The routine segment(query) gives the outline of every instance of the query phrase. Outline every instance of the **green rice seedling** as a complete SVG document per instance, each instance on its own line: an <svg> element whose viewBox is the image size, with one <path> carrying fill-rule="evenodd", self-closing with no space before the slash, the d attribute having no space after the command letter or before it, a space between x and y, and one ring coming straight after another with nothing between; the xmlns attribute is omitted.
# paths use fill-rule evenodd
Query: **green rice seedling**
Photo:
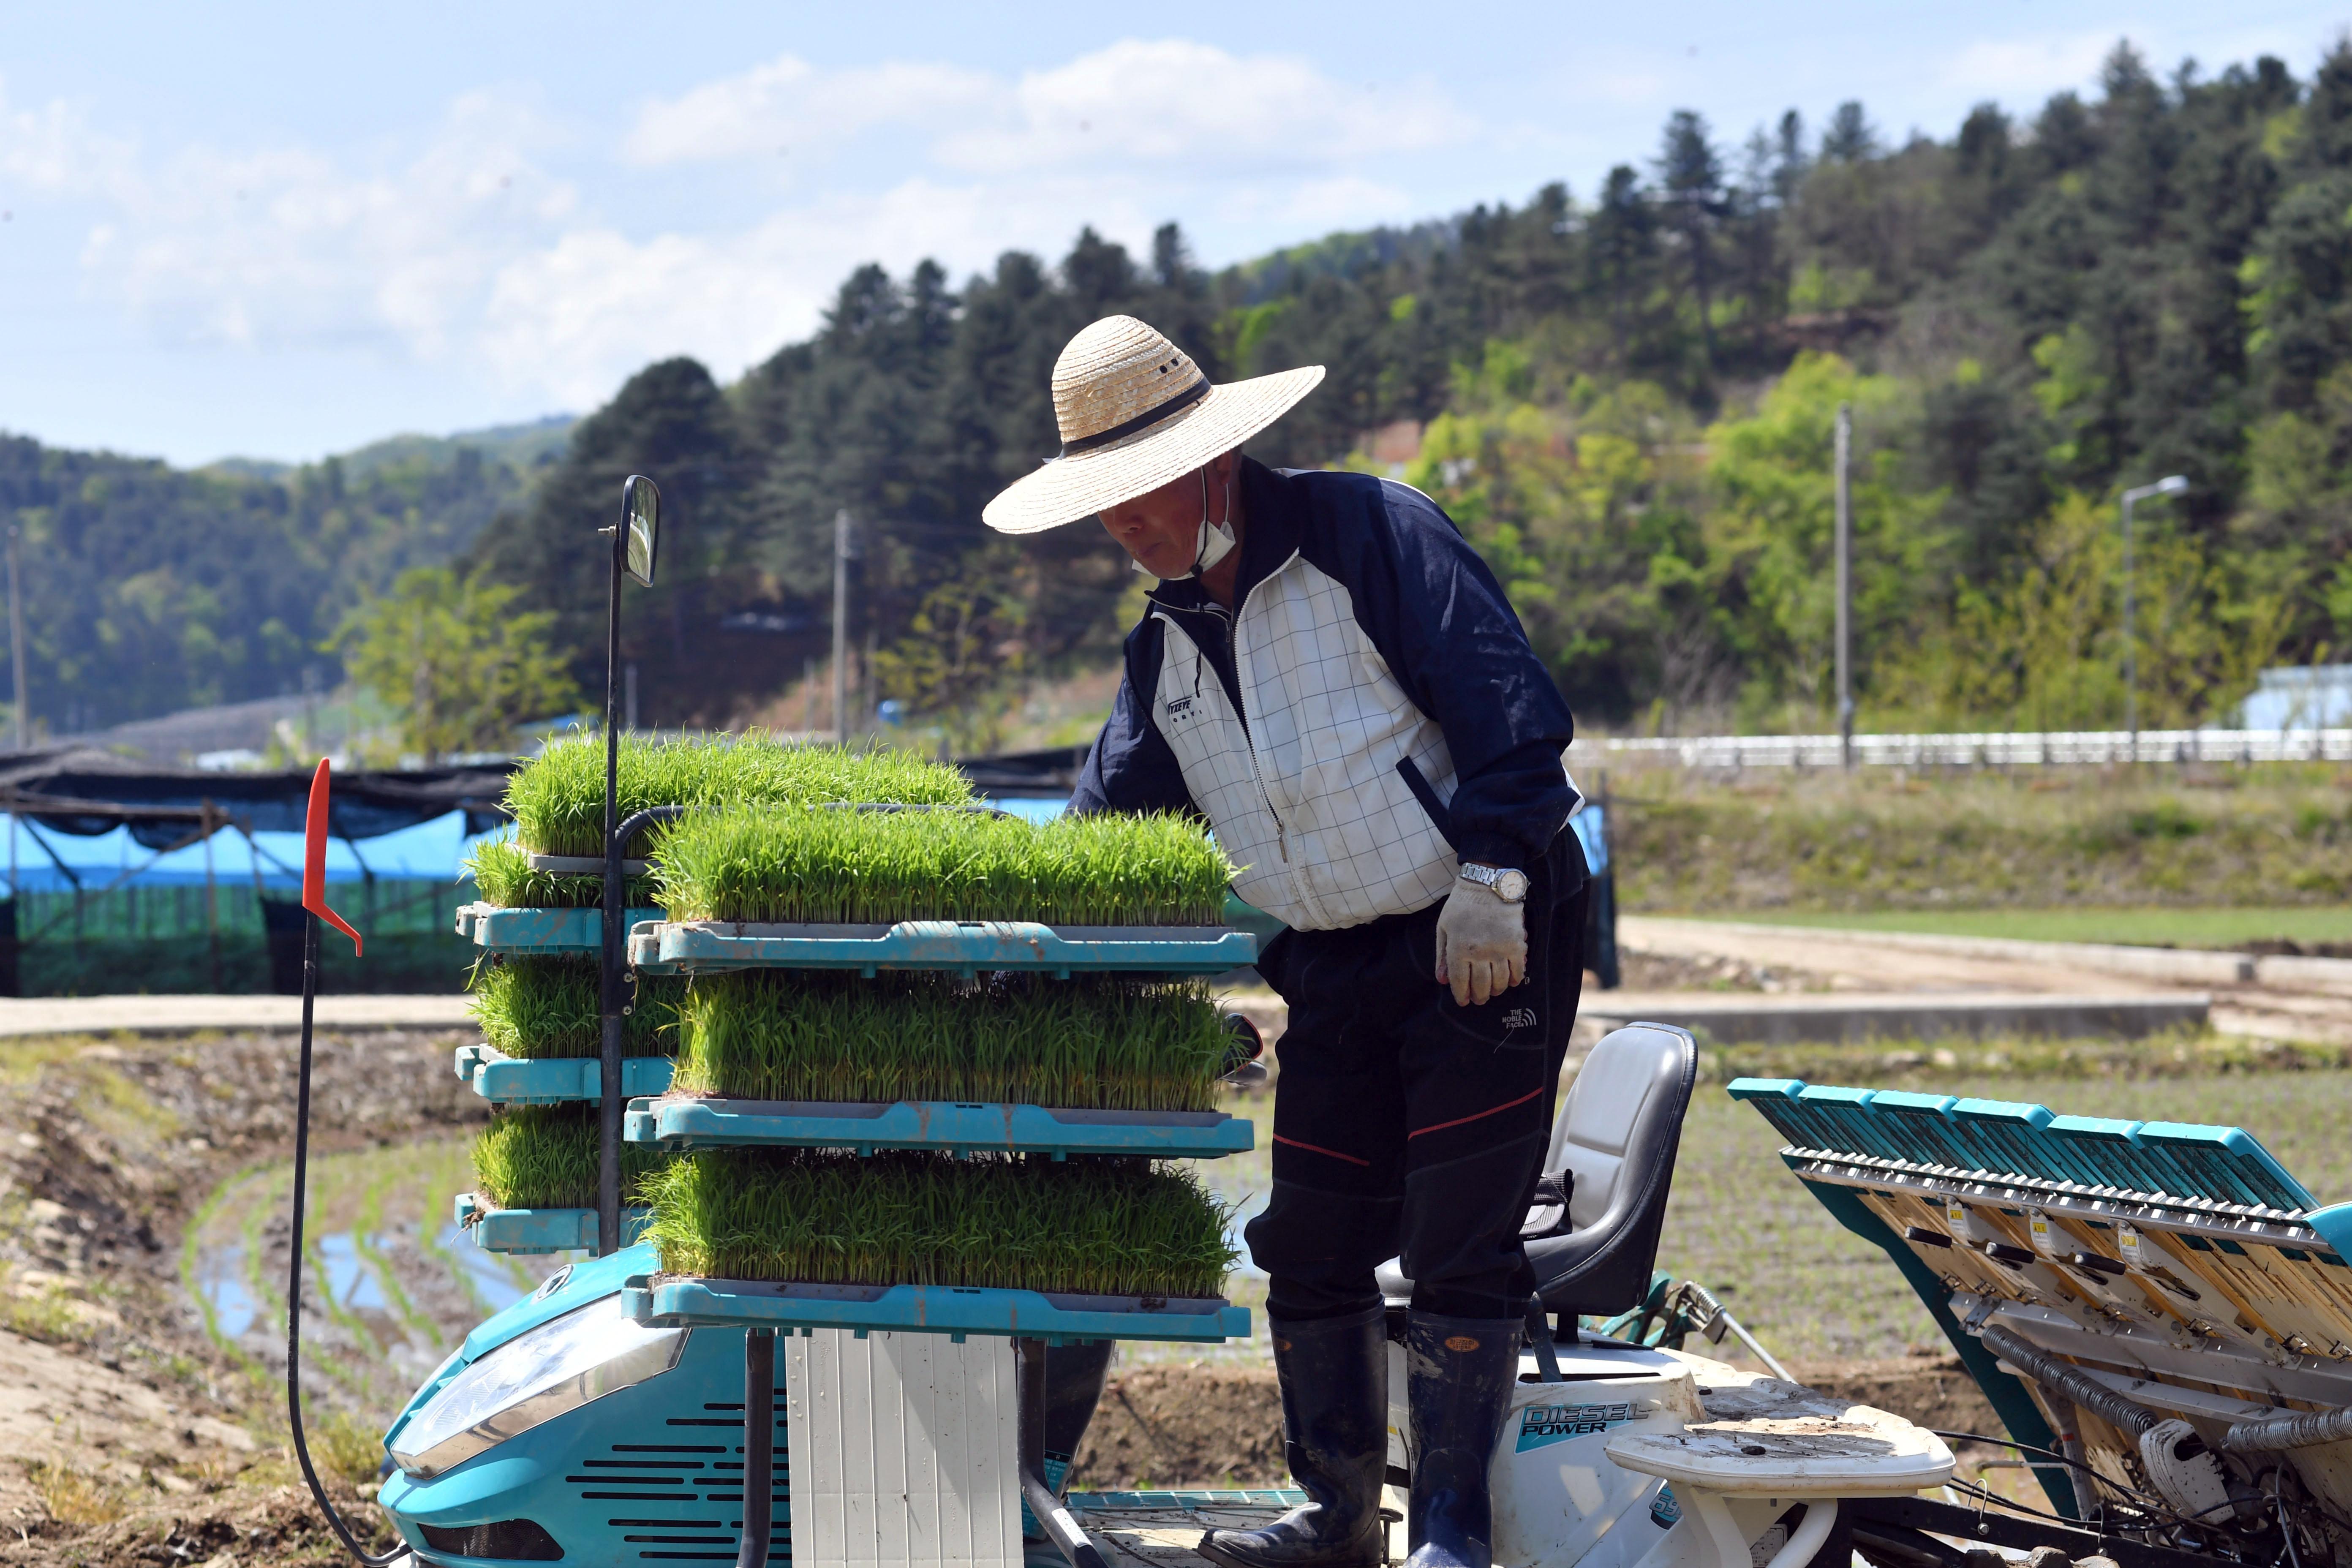
<svg viewBox="0 0 2352 1568"><path fill-rule="evenodd" d="M752 735L698 737L664 742L625 736L619 752L616 795L621 818L658 804L710 806L837 802L967 805L972 799L968 781L952 768L904 752L786 744ZM602 906L602 875L555 873L530 868L530 854L594 857L603 853L604 750L600 737L555 743L509 779L505 802L517 825L515 836L483 844L466 863L485 901L509 908L593 908ZM630 907L649 907L654 899L652 879L635 876L626 885ZM629 847L633 857L647 854L659 828Z"/></svg>
<svg viewBox="0 0 2352 1568"><path fill-rule="evenodd" d="M583 1105L511 1107L500 1112L476 1142L471 1153L479 1194L499 1208L593 1208L598 1188L599 1130L597 1107ZM625 1145L622 1153L622 1179L625 1202L640 1202L639 1188L645 1178L662 1164L662 1156L642 1146Z"/></svg>
<svg viewBox="0 0 2352 1568"><path fill-rule="evenodd" d="M528 851L513 838L488 840L478 846L464 861L464 868L474 879L482 900L504 908L600 908L604 888L601 875L561 875L530 868ZM656 885L649 875L625 878L625 892L630 908L652 907Z"/></svg>
<svg viewBox="0 0 2352 1568"><path fill-rule="evenodd" d="M665 838L656 874L657 897L671 919L773 922L875 923L913 919L1039 921L1059 925L1202 925L1222 923L1224 895L1234 869L1197 824L1172 815L1066 816L1043 824L973 812L865 812L788 807L731 809L682 820Z"/></svg>
<svg viewBox="0 0 2352 1568"><path fill-rule="evenodd" d="M650 1230L665 1273L812 1283L947 1285L1078 1293L1201 1298L1219 1295L1236 1255L1227 1237L1233 1211L1181 1166L1129 1161L992 1157L963 1161L919 1152L856 1157L813 1152L712 1151L682 1157L646 1178L643 1188L654 1206Z"/></svg>
<svg viewBox="0 0 2352 1568"><path fill-rule="evenodd" d="M601 1052L602 1033L599 967L594 959L579 956L509 955L488 957L477 964L469 979L471 1011L488 1043L512 1058L593 1058ZM629 1056L672 1055L677 1047L677 1007L687 985L679 977L642 975L635 979L634 1004L624 1016L624 1049Z"/></svg>
<svg viewBox="0 0 2352 1568"><path fill-rule="evenodd" d="M961 805L972 800L969 781L951 767L908 752L781 743L762 734L706 736L667 741L625 736L619 750L616 796L622 819L646 807L666 805L705 806L832 802L889 802ZM552 744L509 780L505 804L517 823L519 841L543 855L592 856L603 853L605 748L601 735Z"/></svg>
<svg viewBox="0 0 2352 1568"><path fill-rule="evenodd" d="M800 1100L948 1100L1101 1109L1203 1110L1215 1109L1229 1042L1205 983L1139 984L1123 978L1003 975L984 985L932 973L886 973L869 981L847 975L747 971L698 977L678 1007L683 1042L675 1088L681 1092L750 1099Z"/></svg>

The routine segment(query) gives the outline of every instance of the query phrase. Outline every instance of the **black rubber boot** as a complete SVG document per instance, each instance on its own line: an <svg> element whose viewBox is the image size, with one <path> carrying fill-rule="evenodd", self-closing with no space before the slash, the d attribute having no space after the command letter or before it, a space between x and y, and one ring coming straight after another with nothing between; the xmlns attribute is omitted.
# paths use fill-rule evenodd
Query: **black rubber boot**
<svg viewBox="0 0 2352 1568"><path fill-rule="evenodd" d="M1492 1535L1488 1470L1517 1379L1519 1322L1462 1319L1414 1311L1408 1319L1409 1404L1412 1431L1407 1568L1492 1568Z"/></svg>
<svg viewBox="0 0 2352 1568"><path fill-rule="evenodd" d="M1379 1509L1387 1458L1385 1310L1377 1305L1343 1318L1293 1323L1269 1320L1284 1413L1286 1458L1291 1475L1310 1500L1263 1530L1207 1531L1198 1548L1199 1554L1227 1568L1373 1568L1383 1557Z"/></svg>

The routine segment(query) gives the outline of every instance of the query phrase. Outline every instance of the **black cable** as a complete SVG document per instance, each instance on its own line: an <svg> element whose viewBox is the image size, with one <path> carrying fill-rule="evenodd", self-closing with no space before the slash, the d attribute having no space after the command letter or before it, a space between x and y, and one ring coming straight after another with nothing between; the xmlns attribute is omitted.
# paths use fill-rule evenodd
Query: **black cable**
<svg viewBox="0 0 2352 1568"><path fill-rule="evenodd" d="M2057 1451L1984 1434L1930 1429L1932 1435L1949 1441L1963 1441L2011 1448L2022 1453L2038 1454L2071 1468L2081 1470L2109 1489L2126 1497L2171 1511L2163 1500L2117 1482L2089 1465Z"/></svg>
<svg viewBox="0 0 2352 1568"><path fill-rule="evenodd" d="M405 1542L383 1555L370 1553L360 1545L352 1530L329 1500L308 1449L301 1412L299 1387L299 1332L309 1118L313 1047L312 1018L320 955L320 921L316 914L305 912L304 984L300 1033L288 1299L288 1405L294 1447L299 1464L319 1509L351 1555L364 1568L385 1568L409 1555Z"/></svg>

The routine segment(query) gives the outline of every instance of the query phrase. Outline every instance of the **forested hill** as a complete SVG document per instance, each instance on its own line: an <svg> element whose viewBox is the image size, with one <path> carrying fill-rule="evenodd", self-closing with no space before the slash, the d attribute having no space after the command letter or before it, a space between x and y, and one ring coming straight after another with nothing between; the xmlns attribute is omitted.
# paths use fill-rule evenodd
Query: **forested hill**
<svg viewBox="0 0 2352 1568"><path fill-rule="evenodd" d="M572 421L560 417L447 438L400 437L307 468L234 459L193 472L148 459L59 449L0 433L0 520L21 530L30 710L38 731L74 733L189 707L300 691L307 671L323 690L340 679L338 658L323 647L361 596L411 566L445 561L463 551L500 510L519 507L532 478L555 461Z"/></svg>
<svg viewBox="0 0 2352 1568"><path fill-rule="evenodd" d="M982 742L991 705L1028 676L1110 657L1133 578L1096 529L994 541L977 521L986 497L1056 448L1046 377L1071 332L1118 310L1158 323L1222 380L1320 362L1326 385L1255 447L1268 460L1392 470L1439 498L1504 577L1538 644L1587 724L1808 726L1829 721L1831 443L1837 405L1853 406L1862 721L2068 727L2121 721L2118 490L2176 471L2191 488L2137 512L2143 722L2219 717L2263 663L2319 656L2352 634L2352 47L2339 43L2306 80L2276 60L2158 74L2121 45L2089 94L2061 94L2020 120L1983 107L1948 136L1891 143L1853 102L1816 128L1792 114L1746 137L1682 111L1600 184L1395 230L1331 237L1213 275L1195 266L1172 224L1141 258L1086 233L1058 263L1015 252L961 284L936 267L854 273L814 338L785 346L731 387L685 359L651 365L586 421L512 521L478 533L466 562L550 609L583 678L596 679L604 599L592 539L628 470L655 473L672 506L661 584L629 600L625 633L649 722L725 720L799 675L824 626L835 512L860 520L854 644L877 646L884 689ZM243 490L215 503L257 538L289 529L310 480L280 483L281 514Z"/></svg>
<svg viewBox="0 0 2352 1568"><path fill-rule="evenodd" d="M1374 463L1369 433L1403 420L1402 475L1440 499L1503 574L1540 648L1588 723L1815 725L1829 721L1831 447L1836 405L1854 407L1858 629L1865 724L2114 725L2122 720L2116 494L2123 486L2179 471L2189 492L2138 509L2141 712L2146 722L2220 716L2263 662L2312 657L2352 636L2352 48L2339 43L2307 81L2274 59L2159 77L2120 45L2091 95L2060 94L2021 121L1982 107L1948 137L1889 144L1855 102L1815 130L1792 114L1740 140L1685 111L1591 192L1561 187L1409 230L1337 236L1210 277L1192 266L1172 226L1142 258L1087 235L1056 267L1016 252L958 288L936 268L853 275L816 337L784 348L726 394L683 361L652 368L591 421L525 527L486 540L483 566L531 587L558 582L575 647L591 647L603 601L572 534L632 462L668 463L685 493L677 575L632 608L631 637L669 717L718 716L747 689L798 674L797 658L710 628L753 601L818 625L835 510L865 521L858 634L878 639L887 688L973 726L1007 681L1111 650L1130 578L1095 529L991 542L977 521L986 497L1055 449L1046 375L1068 334L1107 310L1159 323L1222 379L1320 362L1327 384L1255 447L1285 464Z"/></svg>

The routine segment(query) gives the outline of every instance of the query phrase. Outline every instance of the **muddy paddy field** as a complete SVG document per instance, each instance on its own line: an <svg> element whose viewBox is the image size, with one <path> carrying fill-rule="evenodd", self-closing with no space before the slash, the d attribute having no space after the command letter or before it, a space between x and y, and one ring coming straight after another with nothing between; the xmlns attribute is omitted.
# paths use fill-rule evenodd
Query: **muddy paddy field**
<svg viewBox="0 0 2352 1568"><path fill-rule="evenodd" d="M0 1041L0 1082L17 1115L0 1135L0 1563L248 1568L340 1560L304 1491L287 1442L282 1388L294 1042L288 1034ZM510 1260L480 1251L451 1222L451 1196L471 1184L467 1148L486 1112L448 1068L458 1035L375 1031L319 1039L310 1237L306 1264L304 1380L314 1451L346 1508L367 1520L387 1420L467 1330L562 1264L562 1257ZM1713 1084L1702 1084L1686 1128L1660 1267L1707 1282L1807 1380L1947 1427L1985 1429L1992 1419L1885 1258L1835 1226L1779 1163L1769 1128ZM2036 1076L1983 1076L1973 1060L1936 1086L2081 1110L2246 1125L2324 1198L2352 1197L2352 1073L2232 1058L2219 1071L2179 1060L2135 1062L2110 1047L2070 1061L2041 1056ZM1128 1346L1077 1465L1080 1487L1265 1484L1280 1479L1279 1419L1260 1315L1256 1338L1214 1351ZM1271 1099L1236 1095L1232 1109L1259 1121L1259 1152L1203 1171L1244 1216L1264 1200ZM1935 1064L1861 1049L1806 1065L1819 1081L1924 1083ZM1264 1281L1243 1268L1232 1294L1262 1309Z"/></svg>

